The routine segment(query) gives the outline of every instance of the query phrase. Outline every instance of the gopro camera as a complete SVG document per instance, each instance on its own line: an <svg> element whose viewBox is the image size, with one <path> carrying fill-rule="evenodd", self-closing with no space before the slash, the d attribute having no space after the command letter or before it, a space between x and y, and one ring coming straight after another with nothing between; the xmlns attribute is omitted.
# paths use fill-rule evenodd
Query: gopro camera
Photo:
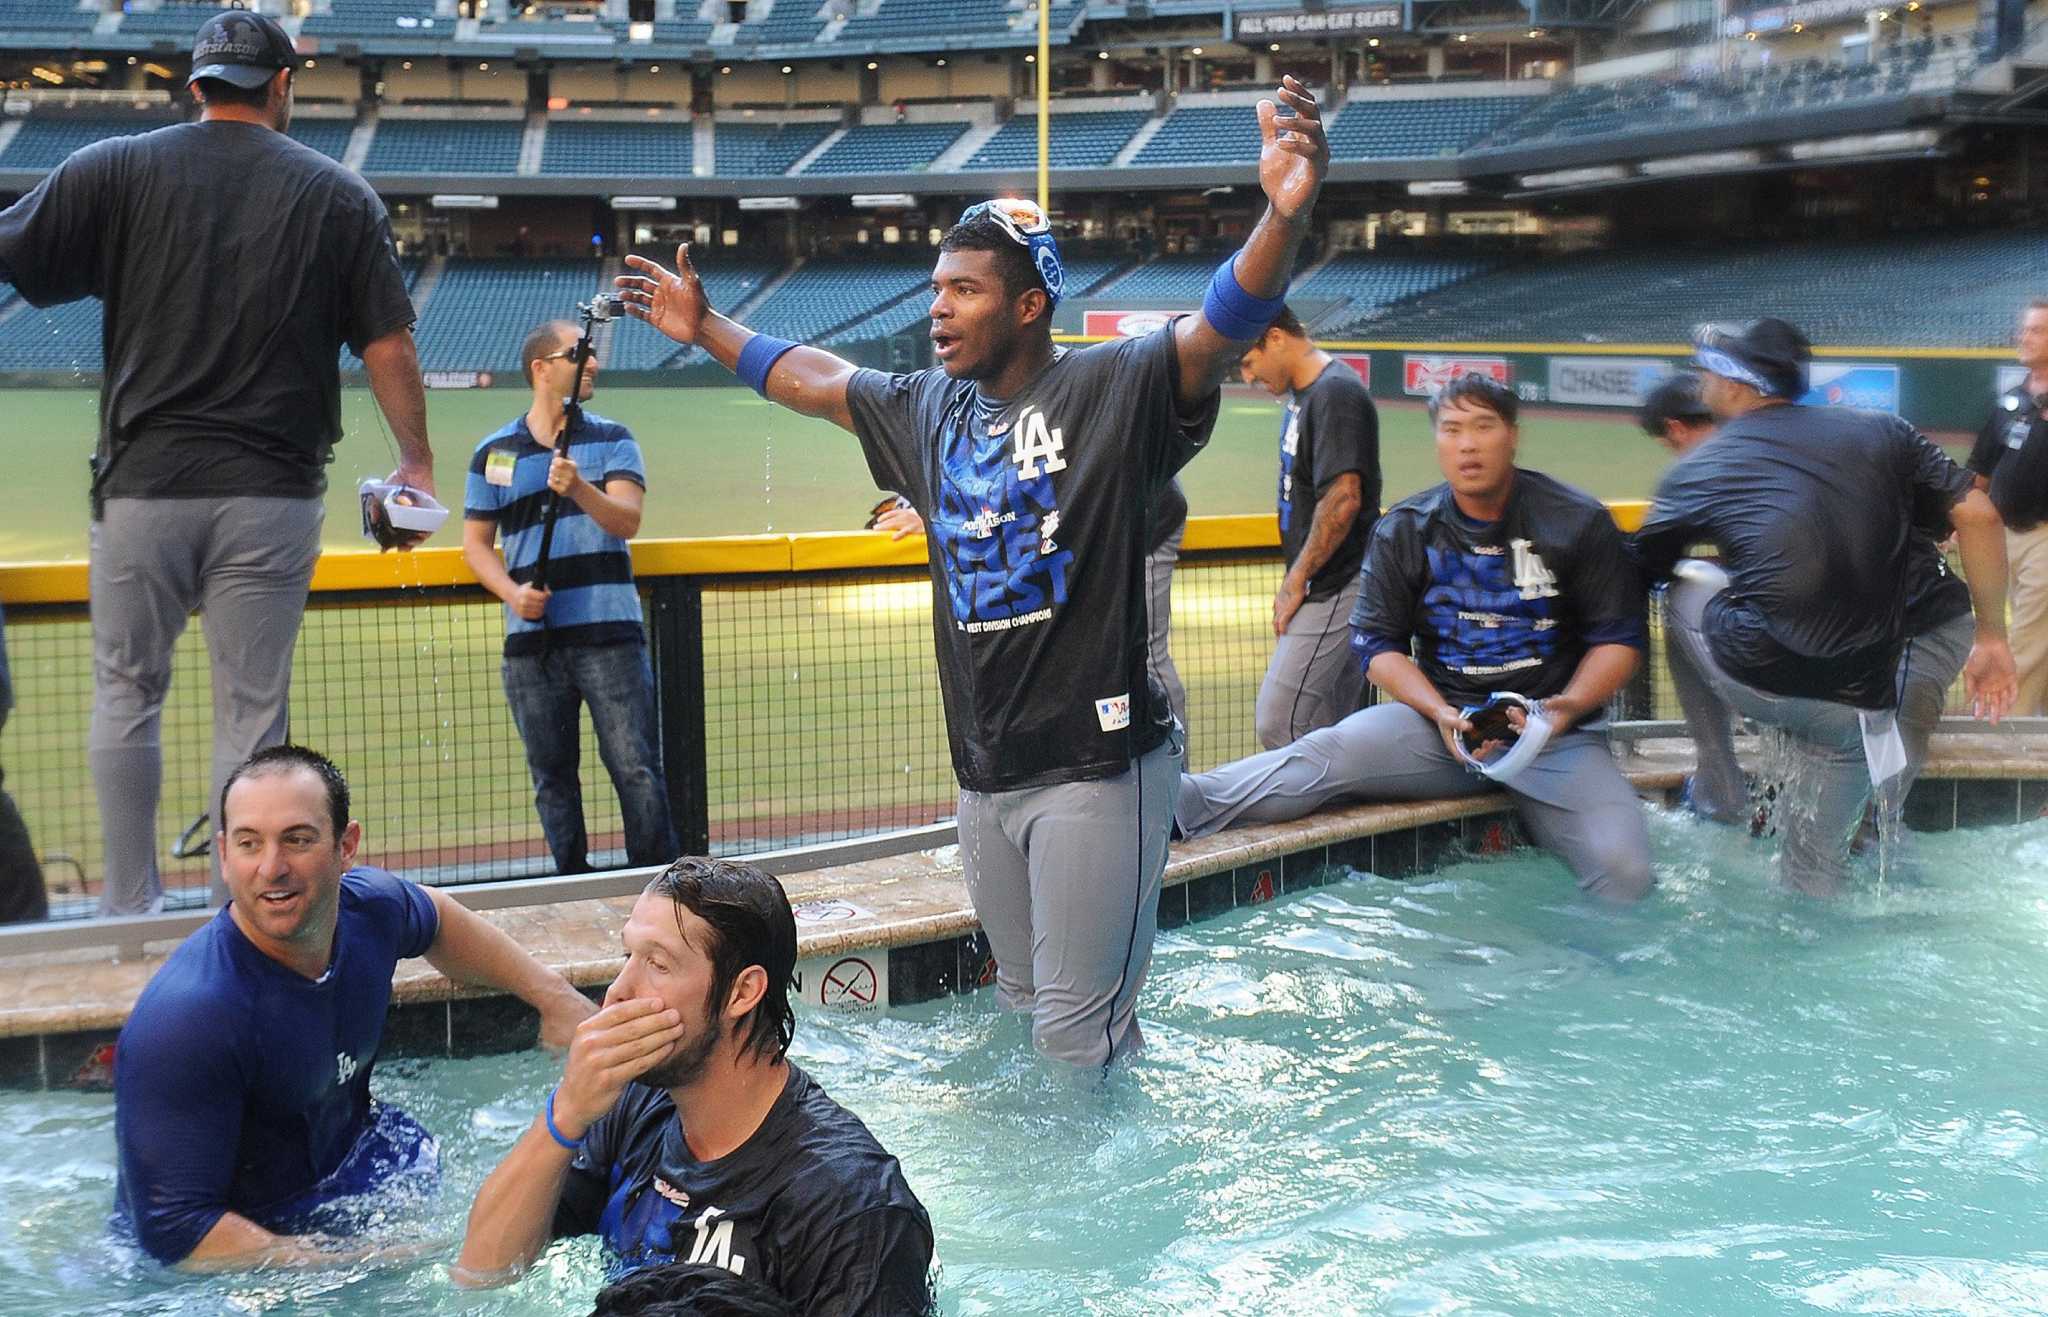
<svg viewBox="0 0 2048 1317"><path fill-rule="evenodd" d="M594 322L606 322L625 316L627 303L624 298L614 295L598 295L587 302L579 305L579 311L586 320Z"/></svg>

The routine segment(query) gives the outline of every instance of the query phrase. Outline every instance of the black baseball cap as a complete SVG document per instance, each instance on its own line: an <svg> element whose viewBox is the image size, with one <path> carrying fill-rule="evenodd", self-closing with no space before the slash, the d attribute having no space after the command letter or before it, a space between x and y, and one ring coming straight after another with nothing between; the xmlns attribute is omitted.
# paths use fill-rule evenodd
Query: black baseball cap
<svg viewBox="0 0 2048 1317"><path fill-rule="evenodd" d="M1652 437L1663 438L1665 423L1674 419L1693 423L1709 422L1714 418L1701 397L1699 376L1689 372L1680 372L1664 378L1648 392L1639 406L1637 418L1642 429Z"/></svg>
<svg viewBox="0 0 2048 1317"><path fill-rule="evenodd" d="M1706 324L1695 329L1695 364L1712 373L1752 386L1763 396L1796 399L1807 392L1812 344L1801 330L1782 319L1765 317L1738 324Z"/></svg>
<svg viewBox="0 0 2048 1317"><path fill-rule="evenodd" d="M203 79L217 79L245 89L258 88L281 70L298 68L299 62L292 40L278 23L267 16L243 10L227 10L208 20L196 34L192 56L192 70L187 83Z"/></svg>

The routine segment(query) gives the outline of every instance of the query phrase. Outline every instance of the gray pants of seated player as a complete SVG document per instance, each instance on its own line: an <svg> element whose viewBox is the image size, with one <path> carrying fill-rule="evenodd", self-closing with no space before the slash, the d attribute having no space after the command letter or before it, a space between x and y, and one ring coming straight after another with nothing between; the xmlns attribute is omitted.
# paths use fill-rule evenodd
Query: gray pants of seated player
<svg viewBox="0 0 2048 1317"><path fill-rule="evenodd" d="M1725 585L1726 575L1708 565L1706 571L1674 579L1666 595L1667 636L1715 697L1736 711L1782 733L1786 761L1773 776L1780 778L1773 816L1779 821L1782 840L1779 859L1781 881L1798 891L1821 897L1838 892L1846 876L1850 836L1860 822L1871 787L1857 710L1843 703L1773 694L1743 683L1724 671L1711 653L1702 626L1706 605Z"/></svg>
<svg viewBox="0 0 2048 1317"><path fill-rule="evenodd" d="M1148 604L1148 658L1152 673L1164 689L1175 718L1184 729L1188 724L1186 691L1169 650L1171 618L1171 585L1185 529L1184 523L1146 557L1145 566Z"/></svg>
<svg viewBox="0 0 2048 1317"><path fill-rule="evenodd" d="M1152 954L1174 793L1185 751L1178 735L1115 778L990 794L961 792L959 814L960 845L969 893L996 959L998 1000L1006 1008L1031 1012L1033 1041L1043 1055L1076 1067L1099 1067L1143 1045L1134 1006Z"/></svg>
<svg viewBox="0 0 2048 1317"><path fill-rule="evenodd" d="M1907 759L1896 798L1903 800L1924 767L1931 735L1941 719L1948 690L1962 670L1975 638L1974 618L1966 614L1911 638L1901 660L1898 726ZM1669 665L1698 755L1692 792L1693 809L1703 816L1725 822L1745 821L1749 808L1743 771L1735 756L1730 733L1732 710L1711 689L1682 646L1671 645ZM1835 706L1846 719L1855 716L1843 706Z"/></svg>
<svg viewBox="0 0 2048 1317"><path fill-rule="evenodd" d="M1358 709L1364 685L1363 670L1351 651L1349 621L1361 585L1356 575L1330 599L1305 601L1290 621L1286 634L1279 636L1255 703L1255 733L1265 749L1276 749L1316 729L1332 725Z"/></svg>
<svg viewBox="0 0 2048 1317"><path fill-rule="evenodd" d="M1415 800L1473 795L1495 789L1496 784L1464 767L1446 748L1434 722L1404 704L1386 703L1354 713L1334 726L1313 731L1292 744L1181 779L1176 817L1184 834L1197 837L1236 824L1293 820L1329 804ZM1638 899L1652 886L1647 829L1641 804L1614 761L1604 734L1578 729L1557 736L1505 787L1535 842L1564 860L1584 889L1617 902Z"/></svg>
<svg viewBox="0 0 2048 1317"><path fill-rule="evenodd" d="M141 914L162 905L157 852L157 814L162 784L161 713L171 685L173 647L195 609L201 613L210 663L214 731L206 801L185 803L213 813L226 776L253 752L284 740L293 652L318 551L324 509L321 499L239 497L215 499L110 499L90 532L90 608L94 653L95 695L89 735L89 760L101 814L104 855L103 914ZM212 896L222 898L216 855Z"/></svg>

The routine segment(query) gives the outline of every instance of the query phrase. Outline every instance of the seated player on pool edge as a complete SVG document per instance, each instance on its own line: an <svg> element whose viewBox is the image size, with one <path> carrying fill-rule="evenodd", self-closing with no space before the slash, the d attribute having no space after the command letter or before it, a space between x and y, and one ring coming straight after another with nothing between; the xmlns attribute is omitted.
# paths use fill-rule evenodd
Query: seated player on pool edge
<svg viewBox="0 0 2048 1317"><path fill-rule="evenodd" d="M1235 823L1292 820L1332 802L1423 800L1505 788L1537 844L1563 858L1585 890L1617 902L1638 899L1653 885L1641 803L1612 758L1602 725L1608 701L1632 678L1648 645L1645 594L1610 512L1592 495L1515 464L1518 404L1510 389L1483 375L1466 374L1450 382L1429 404L1438 460L1447 481L1397 503L1378 521L1365 559L1361 591L1352 619L1352 644L1373 683L1392 697L1281 748L1182 779L1176 822L1186 836L1200 836ZM1492 760L1493 777L1473 770L1460 748L1476 731L1468 710L1508 691L1534 703L1535 715L1511 709L1525 763ZM1524 747L1539 717L1546 737Z"/></svg>
<svg viewBox="0 0 2048 1317"><path fill-rule="evenodd" d="M481 1185L453 1276L463 1286L499 1285L521 1274L553 1238L598 1233L619 1271L706 1261L771 1289L808 1317L920 1317L935 1311L930 1274L934 1237L928 1216L892 1158L861 1123L786 1057L796 1024L788 993L796 961L796 922L780 883L754 865L684 856L641 892L622 934L627 961L600 1010L577 1029L560 1082L513 1150Z"/></svg>
<svg viewBox="0 0 2048 1317"><path fill-rule="evenodd" d="M501 988L541 1012L541 1041L561 1047L595 1007L493 925L441 893L356 862L362 825L349 817L348 783L330 760L306 748L284 745L257 752L229 775L222 793L217 844L230 903L175 950L144 990L118 1040L114 1068L118 1176L116 1218L155 1259L196 1269L337 1263L370 1256L326 1236L351 1224L343 1204L410 1172L431 1183L438 1156L432 1137L401 1110L372 1101L368 1084L382 1035L397 960L420 955L449 978Z"/></svg>

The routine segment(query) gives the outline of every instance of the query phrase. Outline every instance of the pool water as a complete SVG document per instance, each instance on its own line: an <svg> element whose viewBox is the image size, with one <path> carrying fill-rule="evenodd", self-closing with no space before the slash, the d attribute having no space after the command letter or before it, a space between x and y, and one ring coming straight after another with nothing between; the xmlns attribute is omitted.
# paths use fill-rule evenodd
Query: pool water
<svg viewBox="0 0 2048 1317"><path fill-rule="evenodd" d="M2048 823L1920 837L1892 880L1826 906L1775 892L1764 852L1736 833L1660 814L1652 820L1661 890L1638 909L1605 911L1574 895L1562 867L1538 855L1469 862L1405 882L1364 875L1163 935L1140 1009L1150 1048L1100 1092L1075 1091L1030 1059L1026 1029L983 992L856 1025L804 1016L796 1055L898 1155L937 1225L949 1314L1521 1314L2048 1313ZM111 1101L104 1096L11 1094L0 1107L0 1313L585 1314L602 1262L589 1240L557 1247L520 1285L478 1297L452 1289L437 1262L375 1272L171 1279L109 1249L100 1230L113 1188ZM556 1061L535 1054L380 1066L377 1089L442 1134L446 1182L439 1200L385 1234L458 1236L472 1190L522 1130L556 1075Z"/></svg>

